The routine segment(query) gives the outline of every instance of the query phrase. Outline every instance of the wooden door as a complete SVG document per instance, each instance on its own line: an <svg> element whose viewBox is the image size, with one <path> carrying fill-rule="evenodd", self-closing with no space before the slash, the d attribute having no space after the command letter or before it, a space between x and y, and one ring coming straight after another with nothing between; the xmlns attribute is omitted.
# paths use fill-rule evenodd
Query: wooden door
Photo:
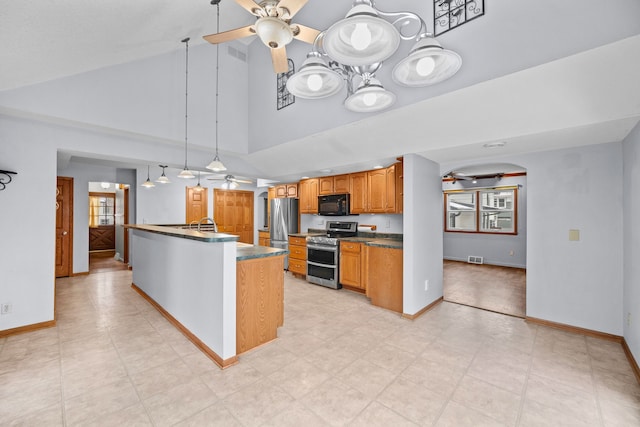
<svg viewBox="0 0 640 427"><path fill-rule="evenodd" d="M345 175L340 175L334 176L334 191L336 194L340 194L349 193L350 178L349 174L343 174Z"/></svg>
<svg viewBox="0 0 640 427"><path fill-rule="evenodd" d="M194 221L199 221L203 218L208 217L208 189L205 187L186 187L186 216L185 223L188 224Z"/></svg>
<svg viewBox="0 0 640 427"><path fill-rule="evenodd" d="M397 208L396 203L396 169L394 164L386 169L386 189L385 193L386 197L385 206L385 212L390 213L395 213Z"/></svg>
<svg viewBox="0 0 640 427"><path fill-rule="evenodd" d="M214 204L215 220L219 231L222 232L239 236L239 241L244 243L253 244L254 240L254 193L251 191L214 189Z"/></svg>
<svg viewBox="0 0 640 427"><path fill-rule="evenodd" d="M355 214L360 213L365 213L367 210L367 201L368 197L367 190L367 172L356 173L350 174L350 195L351 193L350 202L350 211Z"/></svg>
<svg viewBox="0 0 640 427"><path fill-rule="evenodd" d="M299 203L300 213L309 214L318 214L318 178L312 178L300 181L299 186Z"/></svg>
<svg viewBox="0 0 640 427"><path fill-rule="evenodd" d="M245 192L242 197L243 201L243 228L240 241L244 243L253 244L254 242L253 224L254 214L253 192Z"/></svg>
<svg viewBox="0 0 640 427"><path fill-rule="evenodd" d="M72 251L73 247L72 243L73 229L73 178L63 177L57 177L56 202L56 235L55 277L66 277L72 274Z"/></svg>

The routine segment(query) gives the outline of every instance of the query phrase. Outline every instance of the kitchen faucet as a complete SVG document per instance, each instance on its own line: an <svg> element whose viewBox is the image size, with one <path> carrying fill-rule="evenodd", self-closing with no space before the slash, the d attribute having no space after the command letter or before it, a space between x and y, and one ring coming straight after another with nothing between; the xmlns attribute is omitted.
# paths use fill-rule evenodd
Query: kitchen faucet
<svg viewBox="0 0 640 427"><path fill-rule="evenodd" d="M217 225L213 219L209 217L204 217L198 222L198 226L197 231L200 232L200 227L204 220L205 221L210 222L213 224L214 232L217 233L218 231Z"/></svg>
<svg viewBox="0 0 640 427"><path fill-rule="evenodd" d="M189 225L189 229L193 228L192 227L192 225L197 225L198 223L198 221L196 220L194 220L190 222Z"/></svg>

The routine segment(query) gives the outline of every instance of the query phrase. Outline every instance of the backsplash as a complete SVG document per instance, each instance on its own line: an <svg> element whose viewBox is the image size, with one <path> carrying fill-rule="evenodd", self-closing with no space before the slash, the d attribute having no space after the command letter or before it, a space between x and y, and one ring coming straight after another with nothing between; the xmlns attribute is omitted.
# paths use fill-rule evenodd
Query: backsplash
<svg viewBox="0 0 640 427"><path fill-rule="evenodd" d="M325 230L326 226L326 221L354 221L360 224L375 225L377 228L375 235L379 236L385 233L400 234L403 232L403 215L399 214L371 214L353 215L336 217L302 214L300 228L301 232L305 232L310 229L316 229Z"/></svg>

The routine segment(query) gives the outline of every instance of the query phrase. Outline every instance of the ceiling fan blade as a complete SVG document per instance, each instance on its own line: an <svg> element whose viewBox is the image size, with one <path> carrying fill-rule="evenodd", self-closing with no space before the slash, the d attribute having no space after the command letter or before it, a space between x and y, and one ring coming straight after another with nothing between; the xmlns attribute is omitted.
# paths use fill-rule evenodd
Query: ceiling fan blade
<svg viewBox="0 0 640 427"><path fill-rule="evenodd" d="M291 19L309 0L280 0L278 4L278 8L285 9L289 12L287 19Z"/></svg>
<svg viewBox="0 0 640 427"><path fill-rule="evenodd" d="M292 24L292 28L294 33L294 38L310 44L313 44L317 37L320 33L322 32L313 28L304 26L299 24Z"/></svg>
<svg viewBox="0 0 640 427"><path fill-rule="evenodd" d="M256 9L259 10L261 9L259 5L257 4L252 0L235 0L237 4L238 4L249 12L254 15L259 16L256 12L254 12Z"/></svg>
<svg viewBox="0 0 640 427"><path fill-rule="evenodd" d="M231 179L235 182L240 183L250 184L254 182L253 181L247 180L235 179Z"/></svg>
<svg viewBox="0 0 640 427"><path fill-rule="evenodd" d="M275 73L284 73L288 71L288 62L287 57L286 50L285 46L277 48L270 48L271 52L273 67Z"/></svg>
<svg viewBox="0 0 640 427"><path fill-rule="evenodd" d="M204 40L208 41L208 42L213 44L217 44L229 41L236 39L250 36L255 35L255 30L253 25L247 26L219 33L203 36Z"/></svg>

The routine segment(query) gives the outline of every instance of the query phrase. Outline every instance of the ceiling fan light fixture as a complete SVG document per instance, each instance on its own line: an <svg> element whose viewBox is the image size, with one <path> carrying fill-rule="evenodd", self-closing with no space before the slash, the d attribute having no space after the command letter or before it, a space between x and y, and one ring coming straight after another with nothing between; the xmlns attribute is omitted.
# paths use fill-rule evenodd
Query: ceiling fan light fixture
<svg viewBox="0 0 640 427"><path fill-rule="evenodd" d="M398 49L401 39L400 34L393 24L379 17L377 12L370 1L357 0L353 3L358 3L347 14L345 18L333 24L326 30L323 41L324 50L333 59L342 64L352 66L358 66L381 62L388 58Z"/></svg>
<svg viewBox="0 0 640 427"><path fill-rule="evenodd" d="M457 53L442 48L441 44L434 38L425 34L412 48L408 56L397 64L392 71L393 80L400 85L411 87L427 86L441 82L455 75L461 67L462 61L461 57Z"/></svg>
<svg viewBox="0 0 640 427"><path fill-rule="evenodd" d="M342 89L344 85L344 80L340 74L329 68L326 62L318 52L310 52L299 71L289 78L287 82L287 90L295 96L305 99L318 99L334 95Z"/></svg>
<svg viewBox="0 0 640 427"><path fill-rule="evenodd" d="M347 109L354 112L370 113L383 110L394 104L397 96L392 92L385 90L381 83L376 78L371 78L367 81L363 81L355 92L345 100L344 104Z"/></svg>
<svg viewBox="0 0 640 427"><path fill-rule="evenodd" d="M293 32L288 24L282 20L275 17L266 16L261 18L256 21L255 26L256 33L265 45L271 48L277 48L285 46L293 40Z"/></svg>

